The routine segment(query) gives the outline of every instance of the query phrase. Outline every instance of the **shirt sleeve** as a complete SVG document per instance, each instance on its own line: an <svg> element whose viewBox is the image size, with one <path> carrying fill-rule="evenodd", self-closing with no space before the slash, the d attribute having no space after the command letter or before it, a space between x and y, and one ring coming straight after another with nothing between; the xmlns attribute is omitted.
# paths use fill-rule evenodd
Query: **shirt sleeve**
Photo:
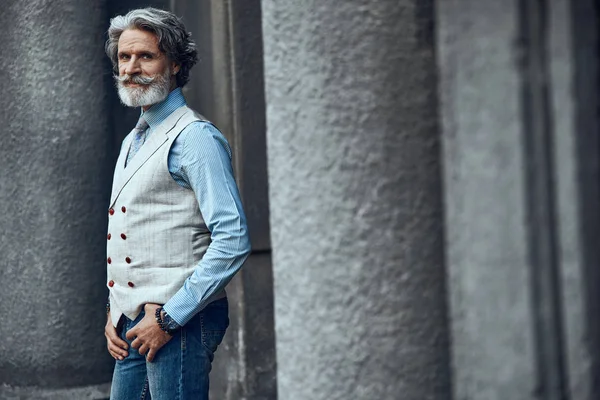
<svg viewBox="0 0 600 400"><path fill-rule="evenodd" d="M245 216L231 166L231 152L226 139L216 127L206 122L196 122L189 125L179 136L173 146L178 145L178 162L170 162L170 168L176 168L177 172L173 176L178 183L193 190L197 199L201 212L207 227L211 233L211 242L206 252L192 274L178 291L164 306L165 311L180 325L185 325L194 315L205 307L214 295L223 289L240 268L251 251Z"/></svg>

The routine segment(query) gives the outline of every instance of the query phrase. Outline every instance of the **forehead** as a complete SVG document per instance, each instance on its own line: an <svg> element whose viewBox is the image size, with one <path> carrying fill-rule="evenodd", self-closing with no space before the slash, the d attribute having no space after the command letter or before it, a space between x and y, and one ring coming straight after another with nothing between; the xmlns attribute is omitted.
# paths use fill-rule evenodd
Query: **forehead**
<svg viewBox="0 0 600 400"><path fill-rule="evenodd" d="M154 33L138 29L128 29L123 31L118 42L118 52L126 51L128 52L135 51L144 51L159 52L158 43L158 38Z"/></svg>

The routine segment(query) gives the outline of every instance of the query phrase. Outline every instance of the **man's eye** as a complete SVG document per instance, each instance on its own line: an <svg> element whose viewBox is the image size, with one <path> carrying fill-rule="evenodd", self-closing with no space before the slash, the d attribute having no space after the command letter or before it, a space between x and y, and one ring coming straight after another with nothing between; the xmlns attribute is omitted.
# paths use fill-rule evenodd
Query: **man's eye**
<svg viewBox="0 0 600 400"><path fill-rule="evenodd" d="M125 60L129 59L129 56L125 54L120 54L119 57L120 60Z"/></svg>
<svg viewBox="0 0 600 400"><path fill-rule="evenodd" d="M147 59L152 59L152 55L148 54L144 54L143 53L142 58Z"/></svg>

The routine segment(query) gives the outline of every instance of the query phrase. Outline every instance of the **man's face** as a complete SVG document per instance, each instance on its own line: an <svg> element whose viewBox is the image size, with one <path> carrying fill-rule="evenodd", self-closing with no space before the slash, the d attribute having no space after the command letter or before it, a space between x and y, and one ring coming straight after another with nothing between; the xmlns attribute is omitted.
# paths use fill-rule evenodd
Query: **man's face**
<svg viewBox="0 0 600 400"><path fill-rule="evenodd" d="M119 75L116 79L120 98L124 104L133 107L141 106L146 107L159 102L165 99L174 85L174 74L178 72L179 67L170 61L164 53L159 50L157 37L153 33L137 29L127 29L121 34L118 44L118 63Z"/></svg>

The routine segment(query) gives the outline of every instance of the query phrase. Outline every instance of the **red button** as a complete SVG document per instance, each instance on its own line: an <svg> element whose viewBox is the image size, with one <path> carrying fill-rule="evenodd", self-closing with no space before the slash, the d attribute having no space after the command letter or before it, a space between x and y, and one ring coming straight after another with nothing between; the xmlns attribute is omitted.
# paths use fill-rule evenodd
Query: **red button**
<svg viewBox="0 0 600 400"><path fill-rule="evenodd" d="M110 232L107 236L107 240L110 240L111 239L111 235Z"/></svg>
<svg viewBox="0 0 600 400"><path fill-rule="evenodd" d="M123 233L120 235L123 240L125 240L126 239L126 235Z"/></svg>
<svg viewBox="0 0 600 400"><path fill-rule="evenodd" d="M134 283L132 282L128 282L128 286L130 287L134 287Z"/></svg>
<svg viewBox="0 0 600 400"><path fill-rule="evenodd" d="M124 214L126 211L126 207L124 206L123 205L121 209Z"/></svg>
<svg viewBox="0 0 600 400"><path fill-rule="evenodd" d="M109 209L109 214L112 215L114 214L114 209L112 208Z"/></svg>
<svg viewBox="0 0 600 400"><path fill-rule="evenodd" d="M111 264L112 261L110 257L108 257L107 260L108 264Z"/></svg>
<svg viewBox="0 0 600 400"><path fill-rule="evenodd" d="M128 263L131 263L131 258L130 257L126 257L125 261Z"/></svg>
<svg viewBox="0 0 600 400"><path fill-rule="evenodd" d="M108 283L109 288L110 287L113 287L114 285L114 281L112 280L111 279Z"/></svg>

